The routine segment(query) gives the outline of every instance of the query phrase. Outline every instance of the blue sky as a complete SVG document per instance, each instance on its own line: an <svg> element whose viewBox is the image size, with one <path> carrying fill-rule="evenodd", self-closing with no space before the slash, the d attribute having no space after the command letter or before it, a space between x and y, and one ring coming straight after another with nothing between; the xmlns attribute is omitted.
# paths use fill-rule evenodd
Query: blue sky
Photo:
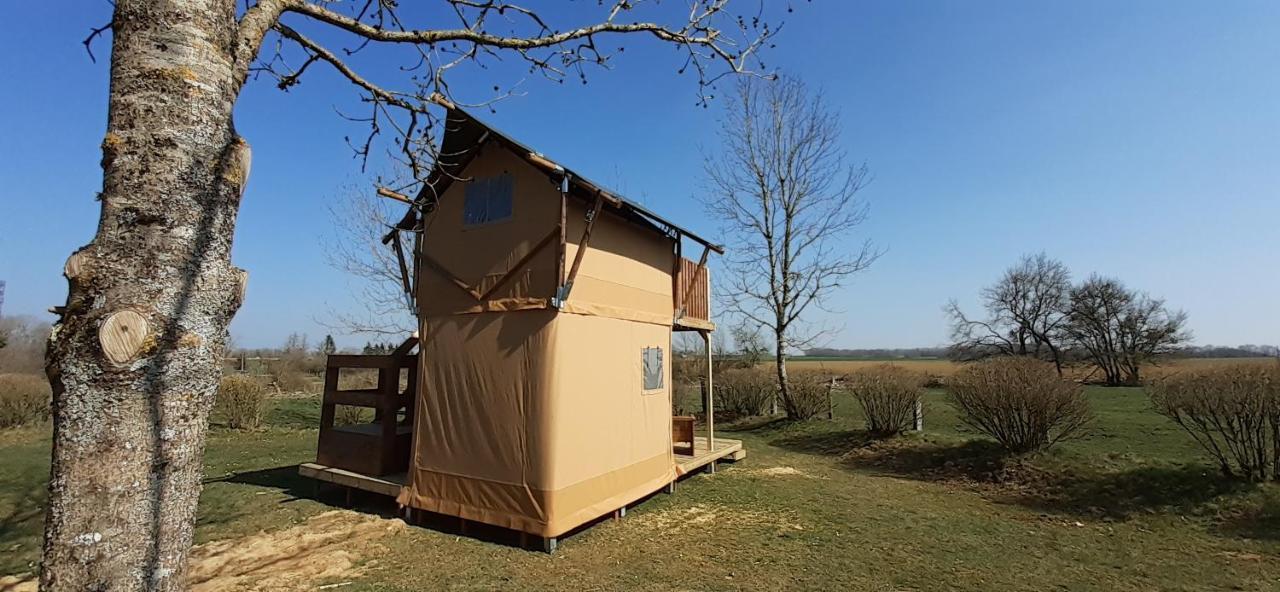
<svg viewBox="0 0 1280 592"><path fill-rule="evenodd" d="M1043 250L1067 263L1079 278L1094 272L1114 275L1187 311L1198 343L1280 343L1280 316L1276 313L1280 164L1280 3L1270 2L883 2L798 1L766 62L819 88L841 113L847 151L868 163L875 179L864 192L872 217L852 240L872 238L887 254L829 304L842 313L825 319L843 328L829 342L836 347L911 347L945 343L947 326L940 307L951 297L974 309L977 292L1023 253ZM0 251L0 278L9 282L4 314L39 314L66 298L60 267L70 251L91 239L97 218L99 144L105 128L108 42L97 44L98 64L90 63L79 41L110 16L106 2L84 1L74 11L59 3L18 2L0 30ZM356 109L355 93L319 64L288 94L265 81L250 84L237 107L237 128L254 147L254 165L237 232L234 262L252 272L247 299L231 329L240 345L273 346L294 330L318 340L327 330L314 321L351 302L349 281L323 263L322 240L331 235L327 206L344 184L369 185L343 139L363 130L334 116L334 107ZM714 149L718 110L696 106L694 79L674 74L681 62L669 49L641 39L615 60L614 70L593 72L588 85L527 80L526 96L509 99L485 119L534 147L697 231L716 231L697 203L702 151ZM454 88L473 97L520 79L518 68L498 63L488 70L460 73ZM361 58L367 73L390 85L398 80L392 51ZM363 343L363 337L338 337L341 344Z"/></svg>

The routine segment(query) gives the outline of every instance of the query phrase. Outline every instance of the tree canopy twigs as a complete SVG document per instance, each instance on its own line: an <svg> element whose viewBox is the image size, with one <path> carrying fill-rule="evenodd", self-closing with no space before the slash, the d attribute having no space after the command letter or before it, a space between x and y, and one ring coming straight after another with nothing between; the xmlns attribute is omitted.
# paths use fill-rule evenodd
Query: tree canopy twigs
<svg viewBox="0 0 1280 592"><path fill-rule="evenodd" d="M272 77L283 91L296 86L313 63L326 62L361 92L362 100L371 104L369 132L364 141L350 144L356 156L366 165L374 140L385 131L395 135L388 156L408 168L417 182L424 183L436 158L439 115L432 111L432 96L439 95L454 104L471 107L488 106L515 93L520 82L505 90L495 84L492 95L479 100L461 100L448 83L448 72L465 63L478 63L484 58L516 57L528 64L530 73L562 84L571 74L586 84L588 66L609 68L611 58L623 49L606 49L607 39L623 35L649 36L678 48L685 56L679 72L691 69L697 75L699 103L706 104L712 95L707 91L726 74L758 74L758 53L780 30L763 19L763 1L752 16L729 14L730 0L698 0L692 3L686 19L671 23L623 19L649 2L630 0L602 3L599 21L559 26L541 11L515 3L495 0L444 0L455 26L448 28L413 28L399 4L385 0L369 0L344 13L333 4L295 0L262 0L247 10L240 23L241 39L260 39L271 30L290 44L274 44L274 51L243 71ZM397 89L373 81L345 60L371 44L408 45L413 59L398 69L410 75L410 88ZM298 28L305 23L287 24L278 19L293 14L355 36L360 41L353 47L332 50ZM286 59L291 47L302 54L301 66L290 67Z"/></svg>

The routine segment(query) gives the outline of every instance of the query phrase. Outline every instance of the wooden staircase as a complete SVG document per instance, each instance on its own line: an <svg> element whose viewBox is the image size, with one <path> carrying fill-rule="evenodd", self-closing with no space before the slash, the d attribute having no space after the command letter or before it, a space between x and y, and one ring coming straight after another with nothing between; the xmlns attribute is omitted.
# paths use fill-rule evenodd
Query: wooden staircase
<svg viewBox="0 0 1280 592"><path fill-rule="evenodd" d="M327 359L320 428L317 449L317 463L366 475L379 476L402 472L408 469L412 447L412 428L415 408L418 365L418 356L414 351L418 345L416 333L388 355L329 355ZM375 388L343 390L339 388L339 377L343 369L377 369L378 378ZM337 405L375 409L373 422L353 425L334 425ZM407 382L401 390L401 369L407 369Z"/></svg>

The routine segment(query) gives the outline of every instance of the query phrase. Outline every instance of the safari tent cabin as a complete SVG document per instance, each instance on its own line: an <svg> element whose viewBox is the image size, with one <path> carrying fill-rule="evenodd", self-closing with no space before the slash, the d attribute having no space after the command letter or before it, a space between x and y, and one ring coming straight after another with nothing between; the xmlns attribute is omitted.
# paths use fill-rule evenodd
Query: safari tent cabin
<svg viewBox="0 0 1280 592"><path fill-rule="evenodd" d="M679 475L724 458L735 460L745 455L740 442L714 438L713 413L705 413L706 437L692 438L692 418L672 417L672 331L695 331L710 342L710 288L707 257L717 246L594 183L517 142L449 104L438 167L398 228L415 232L412 291L420 323L418 356L409 355L412 344L376 363L353 356L331 356L330 365L381 365L386 379L365 401L381 406L379 424L333 427L330 400L343 405L334 370L332 400L327 393L318 462L303 469L310 476L360 487L360 481L338 471L377 478L402 506L518 530L554 541L557 536L671 485ZM414 366L408 392L399 392L400 367ZM361 442L336 431L365 431ZM705 409L710 410L710 384L704 390ZM672 429L684 440L678 455ZM682 256L686 245L698 260Z"/></svg>

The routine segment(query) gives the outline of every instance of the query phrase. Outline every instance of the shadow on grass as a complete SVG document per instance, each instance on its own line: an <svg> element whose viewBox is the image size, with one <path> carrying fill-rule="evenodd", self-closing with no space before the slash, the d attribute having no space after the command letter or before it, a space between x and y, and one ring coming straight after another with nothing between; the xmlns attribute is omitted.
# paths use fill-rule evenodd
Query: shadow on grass
<svg viewBox="0 0 1280 592"><path fill-rule="evenodd" d="M1217 531L1224 535L1272 541L1280 541L1280 491L1273 484L1249 504L1245 504L1231 512L1217 527Z"/></svg>
<svg viewBox="0 0 1280 592"><path fill-rule="evenodd" d="M721 417L717 413L717 429L727 432L765 432L781 428L796 423L783 416L749 416L732 418L728 417Z"/></svg>
<svg viewBox="0 0 1280 592"><path fill-rule="evenodd" d="M1140 467L1121 471L1072 470L1047 474L1045 484L1027 489L1012 500L1029 507L1053 511L1063 511L1085 516L1127 519L1139 513L1173 512L1187 514L1200 514L1223 497L1245 494L1256 489L1254 484L1228 479L1207 466L1184 465Z"/></svg>
<svg viewBox="0 0 1280 592"><path fill-rule="evenodd" d="M279 503L292 503L303 500L310 500L328 506L348 509L385 518L399 518L399 509L393 498L311 479L303 476L299 472L298 464L263 469L244 471L203 481L205 485L224 483L247 485L278 490L288 497ZM210 496L202 501L202 509L199 519L199 524L219 524L233 522L250 518L254 509L252 504L226 496Z"/></svg>
<svg viewBox="0 0 1280 592"><path fill-rule="evenodd" d="M972 488L996 502L1017 504L1031 509L1094 518L1127 519L1138 514L1164 512L1201 514L1216 507L1227 496L1240 496L1256 489L1255 485L1225 478L1208 465L1138 466L1122 470L1109 470L1083 465L1064 464L1044 455L1019 457L1009 455L993 441L936 442L912 436L883 440L874 439L861 429L787 435L770 441L773 446L801 453L838 457L842 467L855 471ZM1262 527L1280 539L1280 498L1261 514L1272 522Z"/></svg>
<svg viewBox="0 0 1280 592"><path fill-rule="evenodd" d="M521 535L518 531L471 521L465 521L456 517L414 509L410 520L404 515L393 497L355 489L302 476L299 472L299 464L271 468L235 473L224 477L206 480L205 483L235 483L277 489L290 497L284 503L307 499L329 506L348 509L389 519L402 518L409 524L446 534L463 536L501 545L532 550L541 544L541 538ZM607 514L560 536L562 540L588 529L593 525L612 518ZM244 513L224 513L215 517L206 516L204 522L240 520L245 518Z"/></svg>

